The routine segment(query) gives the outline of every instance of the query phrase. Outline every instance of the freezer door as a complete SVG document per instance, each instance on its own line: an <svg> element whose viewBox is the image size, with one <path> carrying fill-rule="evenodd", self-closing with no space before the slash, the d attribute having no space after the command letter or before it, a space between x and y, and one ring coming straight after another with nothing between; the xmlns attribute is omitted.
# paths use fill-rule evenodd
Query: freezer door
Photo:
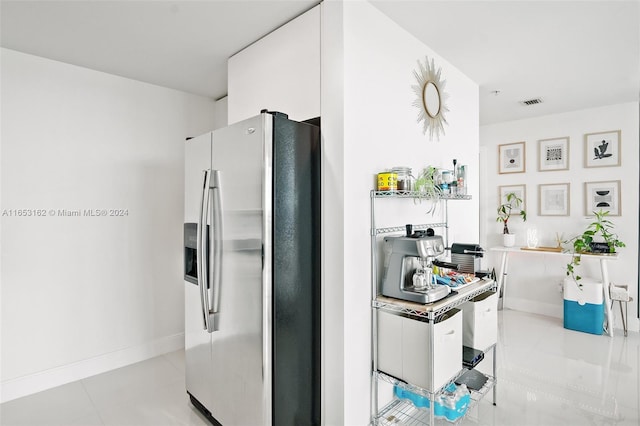
<svg viewBox="0 0 640 426"><path fill-rule="evenodd" d="M213 196L213 216L219 216L212 238L219 247L212 249L211 291L210 299L216 312L216 330L212 332L212 398L206 405L215 419L225 426L242 425L263 425L271 423L271 346L270 317L271 313L270 272L263 275L263 245L268 246L269 242L264 240L264 235L270 235L270 213L263 208L264 193L270 191L271 180L262 178L271 169L271 115L264 114L215 131L213 136L212 169L216 187ZM269 277L269 283L263 284L263 276ZM266 221L269 229L264 228Z"/></svg>
<svg viewBox="0 0 640 426"><path fill-rule="evenodd" d="M211 385L211 336L204 328L203 312L200 289L199 285L185 280L185 354L186 386L187 390L192 396L200 401L210 400L212 396ZM209 133L186 141L185 150L185 223L197 223L199 214L203 182L203 172L211 167L211 155L212 133Z"/></svg>
<svg viewBox="0 0 640 426"><path fill-rule="evenodd" d="M199 213L202 187L203 171L211 168L211 156L213 131L203 135L189 139L185 143L185 202L184 206L185 210L185 223L197 223Z"/></svg>

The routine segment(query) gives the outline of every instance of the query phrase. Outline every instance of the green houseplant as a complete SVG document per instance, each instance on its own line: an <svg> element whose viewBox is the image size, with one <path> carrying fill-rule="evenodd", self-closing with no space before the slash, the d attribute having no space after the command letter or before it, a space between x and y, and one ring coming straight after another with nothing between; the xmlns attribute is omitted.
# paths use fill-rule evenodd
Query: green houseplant
<svg viewBox="0 0 640 426"><path fill-rule="evenodd" d="M442 190L438 184L438 168L431 166L427 166L421 172L415 182L414 187L416 193L414 199L421 202L423 199L430 200L438 200L442 195ZM436 203L433 203L426 213L433 213L436 207Z"/></svg>
<svg viewBox="0 0 640 426"><path fill-rule="evenodd" d="M415 191L419 193L418 197L423 198L435 198L439 197L443 193L437 182L438 168L431 166L426 166L418 176L415 183Z"/></svg>
<svg viewBox="0 0 640 426"><path fill-rule="evenodd" d="M522 209L523 204L523 200L514 193L511 192L506 194L506 203L501 204L498 208L496 222L503 222L504 246L513 246L515 238L514 234L511 234L508 227L509 220L515 209L520 209L518 214L525 222L527 218L526 210Z"/></svg>
<svg viewBox="0 0 640 426"><path fill-rule="evenodd" d="M597 212L594 210L594 220L588 224L583 233L564 242L571 245L572 249L571 254L571 260L566 266L566 275L572 278L580 287L579 280L582 278L576 274L576 267L580 265L581 254L598 252L599 253L615 253L617 248L625 247L625 245L613 231L614 225L607 217L610 212L601 210ZM596 239L601 239L604 243L597 243ZM600 249L604 244L605 250Z"/></svg>

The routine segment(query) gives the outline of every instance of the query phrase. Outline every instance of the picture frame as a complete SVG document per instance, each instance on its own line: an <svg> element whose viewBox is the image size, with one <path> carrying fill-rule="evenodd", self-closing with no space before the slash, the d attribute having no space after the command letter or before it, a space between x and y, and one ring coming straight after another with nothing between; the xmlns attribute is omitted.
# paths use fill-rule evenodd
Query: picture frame
<svg viewBox="0 0 640 426"><path fill-rule="evenodd" d="M585 216L593 215L593 211L604 210L608 210L610 216L622 216L621 203L621 180L614 180L612 181L590 182L584 182Z"/></svg>
<svg viewBox="0 0 640 426"><path fill-rule="evenodd" d="M506 195L510 193L515 193L518 198L522 199L522 203L520 208L513 208L512 214L518 215L522 210L526 211L526 185L523 184L519 185L507 185L499 186L499 205L507 204Z"/></svg>
<svg viewBox="0 0 640 426"><path fill-rule="evenodd" d="M526 143L523 141L509 144L502 144L498 146L498 154L499 174L516 173L524 173L526 170L526 153L525 151Z"/></svg>
<svg viewBox="0 0 640 426"><path fill-rule="evenodd" d="M614 130L603 132L584 134L585 150L585 168L598 167L615 167L621 165L621 130Z"/></svg>
<svg viewBox="0 0 640 426"><path fill-rule="evenodd" d="M570 137L562 137L558 138L538 140L538 171L548 171L569 170L569 157Z"/></svg>
<svg viewBox="0 0 640 426"><path fill-rule="evenodd" d="M539 216L570 216L570 183L558 183L554 184L538 184L539 192L539 210L538 212Z"/></svg>

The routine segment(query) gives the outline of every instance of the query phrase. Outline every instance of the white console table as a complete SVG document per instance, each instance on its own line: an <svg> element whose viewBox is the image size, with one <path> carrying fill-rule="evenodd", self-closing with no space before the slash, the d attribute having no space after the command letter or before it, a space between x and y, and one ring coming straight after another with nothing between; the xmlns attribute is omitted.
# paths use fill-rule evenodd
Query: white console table
<svg viewBox="0 0 640 426"><path fill-rule="evenodd" d="M567 256L571 256L572 252L561 252L538 250L527 250L520 247L494 247L489 250L502 253L499 273L497 277L498 285L498 293L505 297L506 291L507 276L508 270L508 260L510 254L519 253L525 255L536 255ZM601 276L603 285L603 289L605 304L605 309L607 325L607 331L610 336L613 336L613 319L610 299L609 288L610 283L607 263L610 260L617 260L618 254L581 254L581 259L591 259L598 260L600 264Z"/></svg>

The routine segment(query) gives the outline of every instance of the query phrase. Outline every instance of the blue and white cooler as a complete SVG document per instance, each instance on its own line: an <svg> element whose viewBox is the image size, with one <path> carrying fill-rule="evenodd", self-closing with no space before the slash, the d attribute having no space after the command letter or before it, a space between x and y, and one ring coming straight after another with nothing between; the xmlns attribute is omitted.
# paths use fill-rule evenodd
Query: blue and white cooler
<svg viewBox="0 0 640 426"><path fill-rule="evenodd" d="M594 279L584 277L576 283L572 278L569 277L564 279L564 328L599 335L603 333L604 317L604 304L603 287L602 283Z"/></svg>

